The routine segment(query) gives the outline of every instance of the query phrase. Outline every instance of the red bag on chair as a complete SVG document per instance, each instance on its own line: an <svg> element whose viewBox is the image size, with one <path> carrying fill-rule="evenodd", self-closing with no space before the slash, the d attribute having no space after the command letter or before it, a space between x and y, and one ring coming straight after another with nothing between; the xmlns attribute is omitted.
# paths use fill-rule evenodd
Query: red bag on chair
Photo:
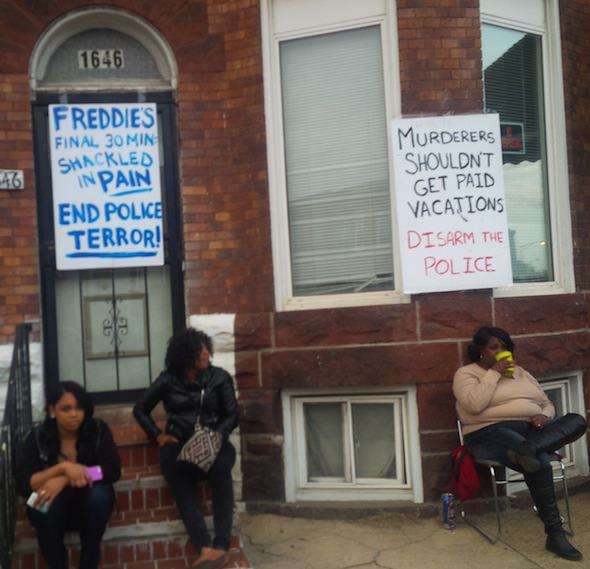
<svg viewBox="0 0 590 569"><path fill-rule="evenodd" d="M453 469L450 490L460 501L465 501L475 497L479 493L481 486L481 482L476 467L475 460L465 445L460 445L453 450L451 456L453 463Z"/></svg>

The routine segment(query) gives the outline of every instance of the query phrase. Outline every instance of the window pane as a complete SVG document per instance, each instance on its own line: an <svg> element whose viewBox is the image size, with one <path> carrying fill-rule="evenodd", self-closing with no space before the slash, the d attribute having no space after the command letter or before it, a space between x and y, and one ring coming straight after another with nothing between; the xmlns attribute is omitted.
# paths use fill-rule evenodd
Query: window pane
<svg viewBox="0 0 590 569"><path fill-rule="evenodd" d="M563 398L563 392L561 388L546 388L545 392L555 407L556 417L562 416L568 412L565 408Z"/></svg>
<svg viewBox="0 0 590 569"><path fill-rule="evenodd" d="M393 288L393 271L385 103L380 27L371 27L282 42L280 48L286 171L292 264L293 290L296 296L315 294L348 293Z"/></svg>
<svg viewBox="0 0 590 569"><path fill-rule="evenodd" d="M547 165L544 110L541 36L484 24L482 32L485 102L486 111L500 114L509 234L514 282L540 282L553 280L553 273L547 187Z"/></svg>
<svg viewBox="0 0 590 569"><path fill-rule="evenodd" d="M307 462L309 480L320 477L336 477L344 479L343 425L342 406L337 404L308 404L304 405Z"/></svg>
<svg viewBox="0 0 590 569"><path fill-rule="evenodd" d="M560 387L554 388L543 388L546 394L553 404L555 408L555 416L558 417L562 416L568 413L567 403L564 399L567 392ZM571 452L568 453L565 447L560 448L556 451L563 456L571 457ZM571 445L568 445L570 448L571 450Z"/></svg>
<svg viewBox="0 0 590 569"><path fill-rule="evenodd" d="M381 478L390 479L397 478L396 471L394 412L394 406L390 404L352 404L352 412L356 473L356 478Z"/></svg>

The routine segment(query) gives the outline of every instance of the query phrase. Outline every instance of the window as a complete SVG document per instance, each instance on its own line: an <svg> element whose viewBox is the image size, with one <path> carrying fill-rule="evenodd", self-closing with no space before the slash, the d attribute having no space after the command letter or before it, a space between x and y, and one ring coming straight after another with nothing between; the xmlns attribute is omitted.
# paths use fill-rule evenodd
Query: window
<svg viewBox="0 0 590 569"><path fill-rule="evenodd" d="M583 386L581 374L573 374L569 376L549 378L540 381L540 385L554 405L557 417L570 413L577 413L585 417L586 415L583 393ZM585 436L557 451L564 457L564 465L568 468L568 477L587 475L589 470L588 463L588 450ZM511 492L516 492L525 488L518 485L511 488ZM516 478L522 475L514 471L510 471L510 477ZM559 468L557 464L554 468Z"/></svg>
<svg viewBox="0 0 590 569"><path fill-rule="evenodd" d="M572 377L542 382L541 386L555 407L556 417L562 416L568 413L575 412L585 415L583 408L583 402L578 400L577 385L576 377ZM559 454L565 457L564 465L568 466L574 466L580 462L579 451L579 445L577 441L558 450Z"/></svg>
<svg viewBox="0 0 590 569"><path fill-rule="evenodd" d="M285 469L293 485L287 494L296 499L319 499L323 497L353 499L352 495L383 499L397 495L406 499L412 496L417 473L411 458L420 456L411 450L415 444L409 426L413 420L411 408L412 402L408 393L344 394L331 393L318 395L284 395L284 407L287 429L286 454L289 458Z"/></svg>
<svg viewBox="0 0 590 569"><path fill-rule="evenodd" d="M265 53L265 85L271 108L267 115L273 220L273 240L278 309L347 306L404 300L403 296L395 292L392 211L389 150L387 133L389 120L399 108L399 97L392 97L390 83L398 71L390 55L394 44L389 17L392 8L387 0L373 0L348 6L334 0L291 2L284 0L268 0L262 4L268 30Z"/></svg>
<svg viewBox="0 0 590 569"><path fill-rule="evenodd" d="M482 46L485 111L499 114L500 120L510 246L514 285L511 289L497 291L500 296L541 292L552 293L573 291L573 283L565 135L557 6L554 0L527 0L521 3L482 0Z"/></svg>

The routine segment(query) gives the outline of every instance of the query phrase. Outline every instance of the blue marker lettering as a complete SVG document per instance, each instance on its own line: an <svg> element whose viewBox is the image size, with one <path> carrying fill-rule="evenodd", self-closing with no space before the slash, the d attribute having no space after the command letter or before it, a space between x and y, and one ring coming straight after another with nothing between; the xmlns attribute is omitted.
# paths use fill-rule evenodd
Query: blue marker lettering
<svg viewBox="0 0 590 569"><path fill-rule="evenodd" d="M59 131L61 127L61 122L67 118L67 106L56 106L52 108L53 112L53 117L56 131Z"/></svg>
<svg viewBox="0 0 590 569"><path fill-rule="evenodd" d="M73 230L68 232L68 236L69 235L73 237L75 242L74 245L76 250L80 250L81 246L81 236L84 235L84 231L80 230Z"/></svg>

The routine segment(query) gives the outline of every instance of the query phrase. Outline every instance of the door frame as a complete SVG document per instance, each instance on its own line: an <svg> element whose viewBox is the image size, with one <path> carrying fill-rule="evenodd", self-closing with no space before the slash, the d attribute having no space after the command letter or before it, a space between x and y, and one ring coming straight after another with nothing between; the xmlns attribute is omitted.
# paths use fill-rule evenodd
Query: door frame
<svg viewBox="0 0 590 569"><path fill-rule="evenodd" d="M53 194L50 157L48 142L48 104L90 103L156 103L162 115L162 134L164 141L165 213L167 230L164 241L165 251L165 263L170 269L171 300L173 334L186 327L183 268L183 239L178 166L178 142L176 124L176 106L171 92L141 93L94 92L90 93L38 93L32 104L32 124L33 128L37 210L41 296L42 341L45 390L59 383L57 312L55 279L56 275L55 244L53 210ZM134 401L144 389L91 393L96 403L106 402L115 403Z"/></svg>

